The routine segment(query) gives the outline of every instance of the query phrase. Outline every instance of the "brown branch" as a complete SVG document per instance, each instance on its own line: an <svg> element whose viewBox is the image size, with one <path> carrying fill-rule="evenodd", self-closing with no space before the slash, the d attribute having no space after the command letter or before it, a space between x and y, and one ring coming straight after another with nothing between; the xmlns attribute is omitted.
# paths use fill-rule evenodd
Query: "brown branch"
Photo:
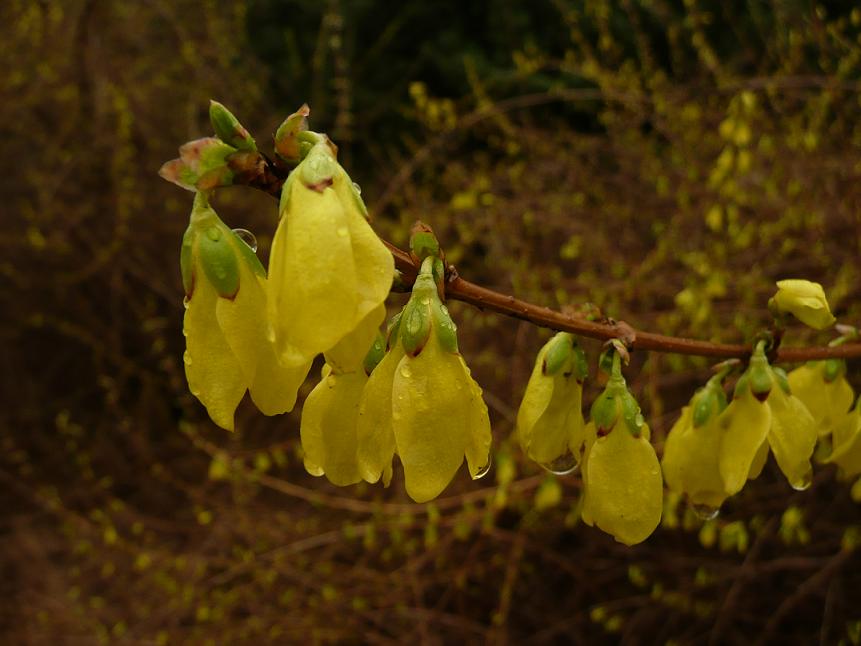
<svg viewBox="0 0 861 646"><path fill-rule="evenodd" d="M445 290L446 297L468 303L480 308L527 321L535 325L599 340L624 339L630 349L725 359L734 358L746 359L751 354L751 347L746 345L716 343L637 330L622 321L597 322L570 315L545 307L539 306L481 286L461 278L451 266ZM234 182L258 188L276 198L280 198L280 189L284 179L284 172L261 155L251 163L235 169ZM861 343L849 343L834 347L780 348L772 358L773 362L800 362L833 358L861 358ZM395 259L396 266L409 282L417 275L418 267L409 253L384 240Z"/></svg>

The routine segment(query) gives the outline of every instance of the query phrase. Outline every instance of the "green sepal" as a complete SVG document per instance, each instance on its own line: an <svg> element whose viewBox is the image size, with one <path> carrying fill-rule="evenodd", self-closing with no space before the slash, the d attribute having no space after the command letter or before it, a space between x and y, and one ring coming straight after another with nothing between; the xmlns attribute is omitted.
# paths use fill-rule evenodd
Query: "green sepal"
<svg viewBox="0 0 861 646"><path fill-rule="evenodd" d="M190 297L194 288L193 255L193 244L195 233L190 225L183 234L180 257L180 266L183 285L186 295Z"/></svg>
<svg viewBox="0 0 861 646"><path fill-rule="evenodd" d="M290 172L281 189L278 211L279 217L283 217L289 207L289 203L291 198L292 184L296 179L297 175L296 168Z"/></svg>
<svg viewBox="0 0 861 646"><path fill-rule="evenodd" d="M611 430L617 423L620 413L621 406L620 397L624 394L609 385L594 401L590 410L590 416L599 434L605 434Z"/></svg>
<svg viewBox="0 0 861 646"><path fill-rule="evenodd" d="M706 424L717 411L717 406L716 395L711 389L705 388L696 393L694 397L696 401L693 407L693 425L695 429Z"/></svg>
<svg viewBox="0 0 861 646"><path fill-rule="evenodd" d="M431 308L433 323L437 338L444 350L453 353L458 353L457 326L453 321L447 308L437 297L431 300Z"/></svg>
<svg viewBox="0 0 861 646"><path fill-rule="evenodd" d="M613 358L615 351L614 347L609 347L600 353L598 363L598 369L602 372L608 375L612 374L613 368Z"/></svg>
<svg viewBox="0 0 861 646"><path fill-rule="evenodd" d="M573 347L571 334L560 332L555 335L548 346L542 366L542 373L545 375L555 375L561 371L566 372L571 372L572 354Z"/></svg>
<svg viewBox="0 0 861 646"><path fill-rule="evenodd" d="M211 99L210 104L209 113L210 121L216 134L221 140L237 149L254 152L257 151L256 143L249 133L233 114L222 104Z"/></svg>
<svg viewBox="0 0 861 646"><path fill-rule="evenodd" d="M578 344L575 338L573 352L573 373L578 382L583 382L588 376L588 362L584 351Z"/></svg>
<svg viewBox="0 0 861 646"><path fill-rule="evenodd" d="M387 327L386 338L386 351L389 351L399 343L399 333L400 325L404 309L396 313L390 320Z"/></svg>
<svg viewBox="0 0 861 646"><path fill-rule="evenodd" d="M409 244L411 252L421 261L430 256L434 256L438 257L440 254L440 246L436 237L432 231L424 230L417 230L411 235Z"/></svg>
<svg viewBox="0 0 861 646"><path fill-rule="evenodd" d="M773 372L770 367L764 351L764 343L758 343L746 372L751 390L755 397L761 401L765 400L770 392L773 384Z"/></svg>
<svg viewBox="0 0 861 646"><path fill-rule="evenodd" d="M399 334L401 343L405 352L411 356L417 356L424 347L429 338L431 330L431 322L430 303L426 304L417 299L414 290L414 295L404 309Z"/></svg>
<svg viewBox="0 0 861 646"><path fill-rule="evenodd" d="M842 374L846 372L846 364L844 360L838 359L827 359L824 363L824 380L828 383L832 383Z"/></svg>
<svg viewBox="0 0 861 646"><path fill-rule="evenodd" d="M734 388L733 395L734 398L738 398L742 396L750 387L749 380L747 373L744 373L738 380Z"/></svg>
<svg viewBox="0 0 861 646"><path fill-rule="evenodd" d="M386 353L386 343L382 334L378 332L370 348L363 361L363 367L365 372L369 377Z"/></svg>
<svg viewBox="0 0 861 646"><path fill-rule="evenodd" d="M624 393L620 395L622 412L622 416L626 423L629 432L635 437L640 437L645 423L640 407L631 393L626 388Z"/></svg>
<svg viewBox="0 0 861 646"><path fill-rule="evenodd" d="M219 222L218 224L210 224L198 235L197 244L199 260L209 281L215 289L219 296L230 299L234 298L239 288L239 267L237 257L230 239L226 235L229 231L224 224Z"/></svg>
<svg viewBox="0 0 861 646"><path fill-rule="evenodd" d="M306 187L319 191L330 185L334 176L341 170L329 147L326 143L321 143L314 146L296 169L301 174L300 179Z"/></svg>
<svg viewBox="0 0 861 646"><path fill-rule="evenodd" d="M779 367L773 367L772 372L775 380L779 386L787 395L791 394L791 390L788 379L788 375L784 369Z"/></svg>

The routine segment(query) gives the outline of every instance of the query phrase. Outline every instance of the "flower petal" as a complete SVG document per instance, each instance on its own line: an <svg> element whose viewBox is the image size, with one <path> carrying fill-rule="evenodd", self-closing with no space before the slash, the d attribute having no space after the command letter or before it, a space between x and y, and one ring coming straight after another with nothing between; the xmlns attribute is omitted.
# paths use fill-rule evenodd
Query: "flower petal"
<svg viewBox="0 0 861 646"><path fill-rule="evenodd" d="M754 398L751 392L748 388L744 393L734 398L727 408L718 417L718 425L722 432L719 453L719 465L727 493L733 495L742 489L751 471L751 467L760 447L766 439L771 425L771 412L767 403L761 402Z"/></svg>
<svg viewBox="0 0 861 646"><path fill-rule="evenodd" d="M817 439L815 421L805 406L797 397L786 394L781 388L775 387L769 397L768 402L772 415L772 425L767 439L778 465L793 487L801 488L808 484L811 473L810 461Z"/></svg>
<svg viewBox="0 0 861 646"><path fill-rule="evenodd" d="M383 476L385 485L391 477L391 466L396 447L392 421L392 391L395 372L404 355L401 345L397 343L383 358L370 375L362 394L359 407L357 426L357 448L359 469L363 479L371 483L377 482Z"/></svg>

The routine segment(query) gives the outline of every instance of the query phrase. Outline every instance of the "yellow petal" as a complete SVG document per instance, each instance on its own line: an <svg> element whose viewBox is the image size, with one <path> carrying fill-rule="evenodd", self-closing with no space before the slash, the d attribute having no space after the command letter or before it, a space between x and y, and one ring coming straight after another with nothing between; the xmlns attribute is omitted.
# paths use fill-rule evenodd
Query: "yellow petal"
<svg viewBox="0 0 861 646"><path fill-rule="evenodd" d="M350 332L333 347L325 352L326 362L332 366L334 371L342 373L357 371L363 369L364 360L377 334L386 314L385 304L380 304L366 315L355 329Z"/></svg>
<svg viewBox="0 0 861 646"><path fill-rule="evenodd" d="M831 313L823 288L819 283L800 279L788 279L777 282L778 290L774 297L774 301L780 310L791 313L803 323L816 329L825 329L834 323L835 319Z"/></svg>
<svg viewBox="0 0 861 646"><path fill-rule="evenodd" d="M207 280L199 279L196 283L191 297L186 299L183 332L186 337L185 370L190 390L205 406L210 417L217 425L227 430L234 430L234 413L248 386L240 365L216 319L216 304L219 298L215 290Z"/></svg>
<svg viewBox="0 0 861 646"><path fill-rule="evenodd" d="M368 379L363 371L344 374L327 374L308 396L303 407L300 433L306 470L313 475L325 475L334 485L343 486L361 481L357 457L357 433L356 426L360 397Z"/></svg>
<svg viewBox="0 0 861 646"><path fill-rule="evenodd" d="M647 538L659 524L662 512L663 486L660 467L654 449L644 436L636 438L621 424L606 436L597 439L591 448L587 473L589 508L594 523L604 531L614 536L617 541L630 545L641 542Z"/></svg>
<svg viewBox="0 0 861 646"><path fill-rule="evenodd" d="M274 334L267 316L266 280L252 271L247 264L240 262L240 277L239 288L234 299L219 298L216 307L217 319L250 387L251 397L258 409L266 415L275 415L290 411L294 407L298 390L310 369L310 360L298 365L290 365L283 361L274 343Z"/></svg>
<svg viewBox="0 0 861 646"><path fill-rule="evenodd" d="M287 211L282 216L273 241L270 257L269 283L277 338L281 351L288 356L288 363L301 363L332 347L359 324L362 317L357 316L358 283L350 239L348 218L335 191L330 186L319 192L307 187L298 179L289 185L292 192Z"/></svg>
<svg viewBox="0 0 861 646"><path fill-rule="evenodd" d="M801 400L814 418L819 436L830 434L836 422L843 417L851 407L854 399L854 393L851 387L842 374L830 382L825 381L824 368L824 362L813 362L801 366L788 374L788 379L792 394Z"/></svg>
<svg viewBox="0 0 861 646"><path fill-rule="evenodd" d="M694 428L692 407L685 406L680 418L670 431L665 444L662 465L664 476L669 488L680 493L685 493L692 504L718 508L727 496L719 467L719 455L721 434L716 415L700 427Z"/></svg>
<svg viewBox="0 0 861 646"><path fill-rule="evenodd" d="M765 441L771 426L771 413L768 404L754 399L749 387L744 393L734 398L727 408L718 417L718 425L722 432L720 443L719 460L720 471L724 481L726 491L730 496L741 490L748 478L757 452ZM774 389L780 388L775 384Z"/></svg>
<svg viewBox="0 0 861 646"><path fill-rule="evenodd" d="M548 351L549 343L543 346L538 354L518 411L516 421L516 432L522 449L528 454L533 435L533 429L535 424L547 408L553 396L554 380L552 376L543 375L544 358Z"/></svg>
<svg viewBox="0 0 861 646"><path fill-rule="evenodd" d="M471 417L469 425L470 432L465 449L465 456L469 472L473 479L480 477L486 473L490 466L490 451L492 440L491 427L487 407L484 402L482 390L476 381L472 379L470 371L462 357L457 355L461 368L470 387L470 397L469 410Z"/></svg>
<svg viewBox="0 0 861 646"><path fill-rule="evenodd" d="M404 467L407 493L417 502L426 502L438 496L449 483L464 459L467 446L477 438L479 445L490 433L487 418L480 414L479 407L484 405L476 396L476 392L459 355L444 351L433 331L427 344L417 357L404 356L395 372L392 393L392 409L393 425L398 454ZM484 465L476 464L475 469Z"/></svg>
<svg viewBox="0 0 861 646"><path fill-rule="evenodd" d="M799 399L784 392L779 386L775 386L767 400L772 414L772 422L768 437L768 441L779 467L795 489L803 489L810 485L812 474L810 461L817 439L815 423L810 413Z"/></svg>
<svg viewBox="0 0 861 646"><path fill-rule="evenodd" d="M580 515L583 522L590 526L594 526L594 519L592 513L591 506L588 494L588 463L591 450L597 438L597 432L594 423L590 421L584 426L584 435L585 437L581 467L582 478L581 483L581 492L580 496L581 504Z"/></svg>
<svg viewBox="0 0 861 646"><path fill-rule="evenodd" d="M396 447L392 421L392 390L396 370L404 355L401 345L397 342L392 349L386 354L370 375L361 396L357 426L358 458L360 473L363 479L371 483L377 482L383 476L386 487L391 476L391 466Z"/></svg>
<svg viewBox="0 0 861 646"><path fill-rule="evenodd" d="M769 443L764 440L758 449L752 462L748 474L748 480L753 480L759 477L767 461L769 453Z"/></svg>
<svg viewBox="0 0 861 646"><path fill-rule="evenodd" d="M861 474L861 406L857 406L835 426L834 435L834 445L832 454L824 461L837 464L840 468L842 479L848 479Z"/></svg>

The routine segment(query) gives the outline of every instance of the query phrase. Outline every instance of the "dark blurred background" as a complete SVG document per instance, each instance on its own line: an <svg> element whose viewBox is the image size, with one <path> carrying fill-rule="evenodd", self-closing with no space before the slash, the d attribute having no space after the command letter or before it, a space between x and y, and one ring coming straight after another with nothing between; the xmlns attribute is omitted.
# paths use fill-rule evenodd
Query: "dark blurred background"
<svg viewBox="0 0 861 646"><path fill-rule="evenodd" d="M0 642L12 644L467 643L858 644L861 639L861 571L852 547L861 542L861 508L831 468L820 467L809 490L794 493L773 465L707 523L669 497L662 527L645 543L629 549L578 522L579 477L554 478L524 459L509 435L534 356L548 332L452 302L463 354L484 389L494 428L494 468L486 479L471 483L464 471L434 504L412 504L397 473L390 489L361 485L340 489L304 473L298 443L299 413L266 419L243 401L234 436L215 427L187 390L182 368L182 292L177 255L192 196L158 178L157 170L185 141L210 134L208 100L215 97L233 110L267 151L278 122L307 100L313 129L330 133L385 238L403 246L415 218L431 223L463 277L553 308L589 301L643 329L724 341L746 341L769 320L764 306L777 278L802 277L822 282L839 320L858 325L861 308L861 9L851 2L708 0L350 2L6 0L0 6L0 199L0 394ZM635 356L628 376L650 423L657 451L680 409L709 373L707 361L668 355ZM275 200L246 187L221 189L214 204L229 225L253 230L265 261L276 218ZM830 337L791 329L785 344L826 343ZM849 365L849 381L861 388L858 362Z"/></svg>

